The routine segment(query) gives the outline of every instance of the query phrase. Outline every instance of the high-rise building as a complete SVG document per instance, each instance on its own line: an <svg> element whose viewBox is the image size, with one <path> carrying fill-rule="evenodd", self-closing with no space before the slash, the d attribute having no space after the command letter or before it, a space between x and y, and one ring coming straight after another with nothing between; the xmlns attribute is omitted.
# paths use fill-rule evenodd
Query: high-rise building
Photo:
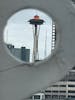
<svg viewBox="0 0 75 100"><path fill-rule="evenodd" d="M8 44L7 45L7 46L12 55L19 59L23 61L28 62L30 61L30 49L25 48L27 47L15 48L14 45Z"/></svg>
<svg viewBox="0 0 75 100"><path fill-rule="evenodd" d="M51 50L54 50L55 49L56 41L56 27L54 22L52 22L52 41L51 46Z"/></svg>
<svg viewBox="0 0 75 100"><path fill-rule="evenodd" d="M21 47L21 60L24 61L29 62L30 56L30 49L26 49L25 47Z"/></svg>

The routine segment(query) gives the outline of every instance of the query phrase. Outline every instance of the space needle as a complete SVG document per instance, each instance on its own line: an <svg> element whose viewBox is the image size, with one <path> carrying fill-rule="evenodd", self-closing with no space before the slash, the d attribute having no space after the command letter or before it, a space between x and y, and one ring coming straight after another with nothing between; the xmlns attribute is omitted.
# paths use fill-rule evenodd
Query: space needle
<svg viewBox="0 0 75 100"><path fill-rule="evenodd" d="M30 23L33 27L33 36L34 40L33 45L33 58L32 56L33 62L35 62L39 60L38 44L38 42L40 30L40 26L43 25L44 21L43 19L39 19L41 18L37 15L35 15L34 18L29 20Z"/></svg>

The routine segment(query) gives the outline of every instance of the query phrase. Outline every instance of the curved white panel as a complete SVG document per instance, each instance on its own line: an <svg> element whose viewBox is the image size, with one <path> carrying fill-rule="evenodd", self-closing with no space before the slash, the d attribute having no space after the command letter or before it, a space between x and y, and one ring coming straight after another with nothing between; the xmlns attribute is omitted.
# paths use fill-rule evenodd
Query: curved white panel
<svg viewBox="0 0 75 100"><path fill-rule="evenodd" d="M75 45L74 47L75 41L75 9L71 4L69 0L3 0L1 1L0 2L0 100L22 100L27 97L33 93L38 91L41 89L45 88L45 87L50 85L51 83L56 81L60 79L64 76L68 69L75 65ZM60 29L58 29L59 31L57 34L58 37L59 35L59 44L55 54L50 58L42 64L38 63L30 65L30 66L22 64L22 62L19 62L11 57L7 52L5 49L5 47L3 41L3 30L5 26L7 21L12 14L21 9L28 7L34 7L45 11L48 12L49 15L53 15L52 16L57 23L57 24Z"/></svg>

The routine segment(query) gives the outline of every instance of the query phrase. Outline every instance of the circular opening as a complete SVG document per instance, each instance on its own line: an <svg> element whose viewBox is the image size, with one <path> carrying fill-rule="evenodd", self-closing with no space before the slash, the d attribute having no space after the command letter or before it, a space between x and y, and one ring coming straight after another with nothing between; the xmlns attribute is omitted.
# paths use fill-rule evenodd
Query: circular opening
<svg viewBox="0 0 75 100"><path fill-rule="evenodd" d="M7 24L4 31L4 42L8 49L11 54L18 59L22 61L32 63L38 61L44 60L46 58L51 55L52 51L54 51L56 42L56 26L54 22L50 16L49 16L45 13L36 9L24 9L19 11L14 14L8 19Z"/></svg>

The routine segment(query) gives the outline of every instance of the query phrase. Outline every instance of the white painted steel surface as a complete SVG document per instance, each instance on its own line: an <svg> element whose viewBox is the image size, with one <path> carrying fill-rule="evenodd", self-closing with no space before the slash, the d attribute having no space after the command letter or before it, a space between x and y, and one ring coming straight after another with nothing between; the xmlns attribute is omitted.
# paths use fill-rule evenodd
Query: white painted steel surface
<svg viewBox="0 0 75 100"><path fill-rule="evenodd" d="M0 3L0 100L22 100L32 94L40 90L41 89L43 89L48 86L54 82L59 80L64 76L68 69L74 66L75 64L75 8L74 8L69 0L1 0ZM3 31L7 21L15 12L20 10L23 8L27 8L29 7L36 8L47 12L49 15L53 17L57 24L57 45L55 53L50 57L43 62L39 62L35 64L30 64L32 65L25 64L16 60L11 56L9 54L7 51L7 49L4 44L3 39Z"/></svg>

